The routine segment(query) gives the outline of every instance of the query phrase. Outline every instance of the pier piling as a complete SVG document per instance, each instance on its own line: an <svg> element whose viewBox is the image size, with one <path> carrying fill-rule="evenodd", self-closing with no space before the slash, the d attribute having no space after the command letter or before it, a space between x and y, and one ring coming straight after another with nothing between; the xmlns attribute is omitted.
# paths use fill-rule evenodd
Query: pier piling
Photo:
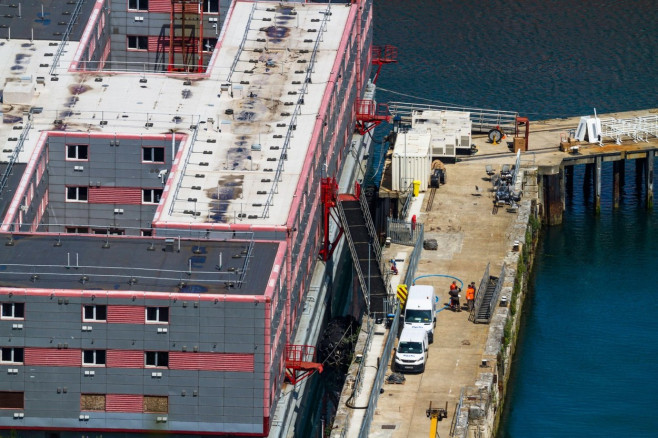
<svg viewBox="0 0 658 438"><path fill-rule="evenodd" d="M562 178L560 172L548 175L544 175L543 179L544 187L544 203L546 207L546 221L549 226L561 224L563 215L563 205L562 186L561 182Z"/></svg>
<svg viewBox="0 0 658 438"><path fill-rule="evenodd" d="M597 215L600 214L601 200L601 179L602 159L601 155L595 158L594 169L594 195L595 211Z"/></svg>
<svg viewBox="0 0 658 438"><path fill-rule="evenodd" d="M613 161L613 208L617 210L620 206L621 193L623 185L624 172L625 164L625 160Z"/></svg>
<svg viewBox="0 0 658 438"><path fill-rule="evenodd" d="M655 151L651 150L647 152L647 157L645 160L645 173L646 199L646 204L648 209L653 209L653 176Z"/></svg>

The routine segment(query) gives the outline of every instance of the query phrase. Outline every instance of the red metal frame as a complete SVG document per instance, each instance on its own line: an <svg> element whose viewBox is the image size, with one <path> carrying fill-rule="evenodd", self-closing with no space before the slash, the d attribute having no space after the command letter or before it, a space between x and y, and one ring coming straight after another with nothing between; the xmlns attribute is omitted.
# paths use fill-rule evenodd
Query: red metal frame
<svg viewBox="0 0 658 438"><path fill-rule="evenodd" d="M320 373L324 370L322 364L314 362L315 358L315 347L308 345L293 345L287 344L285 355L286 378L289 382L295 385L315 373L316 371Z"/></svg>
<svg viewBox="0 0 658 438"><path fill-rule="evenodd" d="M377 104L372 100L357 99L356 102L356 129L360 135L364 135L383 122L390 122L391 118L387 104Z"/></svg>
<svg viewBox="0 0 658 438"><path fill-rule="evenodd" d="M373 79L373 84L377 81L382 65L397 62L398 48L389 44L384 46L371 46L372 64L377 66L377 70Z"/></svg>
<svg viewBox="0 0 658 438"><path fill-rule="evenodd" d="M343 235L344 230L340 220L333 210L336 206L338 194L338 185L335 177L331 177L321 179L321 201L323 205L323 246L319 253L320 258L324 261L330 260L337 243ZM331 219L338 227L338 233L336 237L333 241L330 240L329 225Z"/></svg>
<svg viewBox="0 0 658 438"><path fill-rule="evenodd" d="M188 47L187 42L192 39L186 37L185 32L186 15L192 12L188 9L188 5L196 5L197 11L192 15L198 15L199 29L198 41L196 49L198 60L197 73L203 73L203 9L202 0L171 0L170 22L169 43L169 61L167 70L170 72L181 71L186 71L188 68L175 67L175 47L177 40L175 33L175 9L176 5L180 5L181 13L181 35L179 39L181 50L181 54L184 65Z"/></svg>

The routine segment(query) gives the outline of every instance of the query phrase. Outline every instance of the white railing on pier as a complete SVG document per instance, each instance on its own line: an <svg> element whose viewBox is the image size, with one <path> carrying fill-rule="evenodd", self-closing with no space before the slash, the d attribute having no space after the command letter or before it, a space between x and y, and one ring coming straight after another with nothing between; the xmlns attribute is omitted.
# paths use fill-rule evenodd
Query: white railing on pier
<svg viewBox="0 0 658 438"><path fill-rule="evenodd" d="M413 111L453 111L466 112L470 113L470 118L472 122L472 131L477 132L487 132L491 129L500 128L508 132L514 132L516 124L516 118L519 112L479 108L473 107L421 104L401 102L388 102L389 110L392 115L401 117L403 121L411 122L411 116Z"/></svg>

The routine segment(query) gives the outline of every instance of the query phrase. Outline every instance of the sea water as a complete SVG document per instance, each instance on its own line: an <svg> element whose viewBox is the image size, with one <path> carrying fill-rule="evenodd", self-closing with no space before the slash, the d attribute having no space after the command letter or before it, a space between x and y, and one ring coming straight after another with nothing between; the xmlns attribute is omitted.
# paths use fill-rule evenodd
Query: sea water
<svg viewBox="0 0 658 438"><path fill-rule="evenodd" d="M584 167L575 168L573 193L568 198L562 225L543 230L524 314L500 431L500 437L658 436L658 417L654 404L658 402L658 303L658 217L654 209L647 209L641 185L635 185L635 161L628 161L622 203L618 210L612 209L611 163L604 163L601 214L596 216L591 197L583 189ZM533 120L581 115L641 109L658 107L658 7L655 1L553 0L549 1L419 0L413 2L375 0L375 44L393 44L399 47L399 63L383 67L379 81L378 100L460 105L517 111Z"/></svg>

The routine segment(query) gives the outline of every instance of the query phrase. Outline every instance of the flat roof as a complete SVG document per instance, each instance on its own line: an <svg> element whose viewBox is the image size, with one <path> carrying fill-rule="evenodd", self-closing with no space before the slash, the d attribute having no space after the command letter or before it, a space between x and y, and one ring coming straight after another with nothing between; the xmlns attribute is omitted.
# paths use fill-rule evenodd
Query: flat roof
<svg viewBox="0 0 658 438"><path fill-rule="evenodd" d="M131 238L114 236L61 234L63 235L4 235L0 255L0 287L127 291L210 293L238 295L264 295L281 243L231 240L228 235L226 241L209 240L200 235L198 240L180 240L176 238L166 239Z"/></svg>
<svg viewBox="0 0 658 438"><path fill-rule="evenodd" d="M14 71L9 63L0 66L0 88L5 88L4 80L28 84L29 95L16 93L24 102L3 105L5 123L0 124L0 138L17 138L30 121L31 131L58 130L111 134L166 134L174 131L188 136L169 175L161 207L154 222L177 224L242 223L263 226L285 226L327 85L352 5L339 5L235 1L227 19L206 75L88 72L66 71L77 51L75 43L69 43L62 53L54 77L49 74L56 48L53 41L6 41L0 48L0 58L10 60L21 54L20 70ZM26 135L18 161L26 163L35 145L38 135ZM8 151L17 145L15 139L2 149ZM1 152L0 160L6 161L12 153ZM189 215L190 210L198 211L200 215Z"/></svg>
<svg viewBox="0 0 658 438"><path fill-rule="evenodd" d="M79 2L75 0L15 0L0 2L0 38L8 38L10 32L12 39L35 40L61 40L70 23L70 39L74 41L79 40L86 23L95 2L90 0ZM72 18L77 10L80 15L71 23Z"/></svg>

